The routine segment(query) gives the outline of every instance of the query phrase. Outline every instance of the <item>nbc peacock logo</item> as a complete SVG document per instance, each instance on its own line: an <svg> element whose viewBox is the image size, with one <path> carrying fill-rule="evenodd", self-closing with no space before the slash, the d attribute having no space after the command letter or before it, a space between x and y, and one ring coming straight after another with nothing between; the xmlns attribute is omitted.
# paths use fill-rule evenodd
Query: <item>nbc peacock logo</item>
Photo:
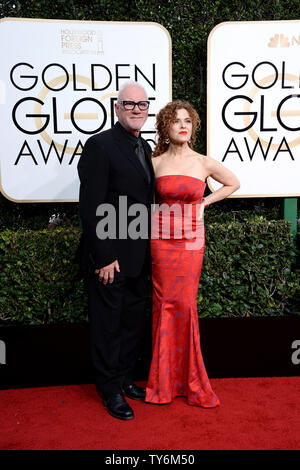
<svg viewBox="0 0 300 470"><path fill-rule="evenodd" d="M271 48L288 48L296 45L300 46L300 34L298 37L294 35L289 38L283 34L276 34L270 38L268 43L268 47Z"/></svg>

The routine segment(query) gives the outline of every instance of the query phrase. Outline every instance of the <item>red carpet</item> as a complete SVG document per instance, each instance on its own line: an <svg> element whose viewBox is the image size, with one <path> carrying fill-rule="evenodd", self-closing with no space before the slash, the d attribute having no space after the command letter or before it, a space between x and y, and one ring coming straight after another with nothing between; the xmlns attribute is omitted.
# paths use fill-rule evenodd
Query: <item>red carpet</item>
<svg viewBox="0 0 300 470"><path fill-rule="evenodd" d="M212 387L221 400L221 406L214 409L206 409L187 405L184 398L178 398L170 405L154 405L129 400L135 412L135 419L130 421L121 421L109 416L102 404L93 385L74 385L0 391L0 449L39 450L83 450L103 449L108 450L203 450L217 449L221 450L250 449L300 449L300 377L289 377L287 378L255 378L217 379L211 380Z"/></svg>

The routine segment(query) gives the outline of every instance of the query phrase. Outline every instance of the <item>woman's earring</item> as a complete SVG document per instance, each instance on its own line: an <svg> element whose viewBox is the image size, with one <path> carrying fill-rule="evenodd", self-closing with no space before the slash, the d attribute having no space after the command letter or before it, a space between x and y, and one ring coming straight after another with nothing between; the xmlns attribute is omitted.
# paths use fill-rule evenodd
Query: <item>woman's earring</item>
<svg viewBox="0 0 300 470"><path fill-rule="evenodd" d="M165 142L167 145L171 142L170 141L169 139L166 139Z"/></svg>

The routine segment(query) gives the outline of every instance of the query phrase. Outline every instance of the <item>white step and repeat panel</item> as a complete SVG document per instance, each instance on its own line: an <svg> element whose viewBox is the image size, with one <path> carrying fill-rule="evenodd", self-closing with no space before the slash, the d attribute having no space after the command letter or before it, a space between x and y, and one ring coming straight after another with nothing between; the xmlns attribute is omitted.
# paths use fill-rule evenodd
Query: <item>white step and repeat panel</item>
<svg viewBox="0 0 300 470"><path fill-rule="evenodd" d="M4 18L0 22L1 61L0 76L0 123L1 135L0 158L0 189L4 196L18 202L78 201L79 185L77 165L84 143L90 135L110 128L116 121L114 109L118 91L126 80L137 80L147 91L150 101L149 118L143 128L142 136L153 146L155 139L155 115L172 97L171 54L171 41L167 30L157 23L93 22Z"/></svg>
<svg viewBox="0 0 300 470"><path fill-rule="evenodd" d="M207 141L207 154L221 162L238 176L241 184L240 188L232 197L300 196L300 21L272 21L270 22L242 22L222 23L216 26L210 34L208 42ZM219 188L220 184L210 178L209 185L213 191Z"/></svg>

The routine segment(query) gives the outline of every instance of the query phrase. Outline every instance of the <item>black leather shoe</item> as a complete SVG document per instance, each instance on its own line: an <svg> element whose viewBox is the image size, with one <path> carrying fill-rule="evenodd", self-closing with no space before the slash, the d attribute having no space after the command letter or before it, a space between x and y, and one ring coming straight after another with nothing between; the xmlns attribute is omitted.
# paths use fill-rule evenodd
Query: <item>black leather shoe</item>
<svg viewBox="0 0 300 470"><path fill-rule="evenodd" d="M134 418L134 414L133 411L129 405L126 401L124 397L121 393L117 393L107 398L108 399L104 398L103 401L104 406L108 408L107 409L110 415L116 418L124 420L129 420Z"/></svg>
<svg viewBox="0 0 300 470"><path fill-rule="evenodd" d="M147 391L143 388L136 386L138 385L132 384L128 386L124 388L123 387L123 391L126 396L127 397L131 399L138 400L145 400L146 392Z"/></svg>

